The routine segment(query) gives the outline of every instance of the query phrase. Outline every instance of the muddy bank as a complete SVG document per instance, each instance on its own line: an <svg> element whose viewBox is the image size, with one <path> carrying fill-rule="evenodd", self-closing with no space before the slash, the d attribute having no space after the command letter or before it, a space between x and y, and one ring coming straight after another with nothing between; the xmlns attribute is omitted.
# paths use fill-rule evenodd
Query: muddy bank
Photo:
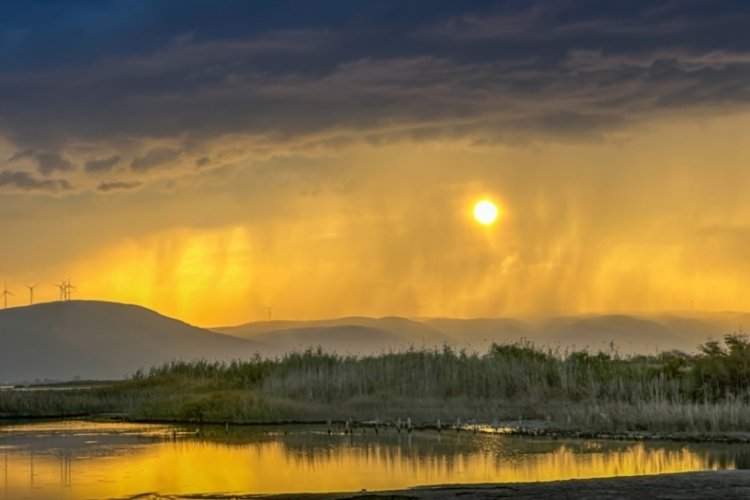
<svg viewBox="0 0 750 500"><path fill-rule="evenodd" d="M182 496L161 496L149 494L131 498L141 500L214 499L315 500L375 499L432 500L442 499L483 500L508 498L519 499L539 499L543 500L562 499L588 500L601 499L643 500L648 499L691 500L717 499L728 500L750 499L750 470L733 470L729 471L714 471L610 478L585 479L536 483L519 483L472 485L447 485L423 487L394 491L313 494L243 495L202 494Z"/></svg>

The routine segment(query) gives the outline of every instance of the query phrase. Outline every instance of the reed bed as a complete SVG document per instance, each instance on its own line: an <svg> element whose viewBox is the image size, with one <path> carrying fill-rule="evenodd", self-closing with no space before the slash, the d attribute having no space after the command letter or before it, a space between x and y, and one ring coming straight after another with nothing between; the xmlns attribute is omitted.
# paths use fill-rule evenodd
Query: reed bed
<svg viewBox="0 0 750 500"><path fill-rule="evenodd" d="M582 429L599 432L637 431L706 433L750 430L750 341L742 334L732 334L699 346L697 354L670 352L646 356L621 356L613 346L608 352L566 351L540 348L527 341L493 345L485 354L457 351L447 346L431 350L420 349L366 356L344 356L312 349L275 359L255 358L224 363L200 361L174 362L135 373L132 378L103 386L66 390L0 391L0 418L106 414L144 420L239 423L329 420L392 420L409 417L420 423L466 421L542 420L553 429Z"/></svg>

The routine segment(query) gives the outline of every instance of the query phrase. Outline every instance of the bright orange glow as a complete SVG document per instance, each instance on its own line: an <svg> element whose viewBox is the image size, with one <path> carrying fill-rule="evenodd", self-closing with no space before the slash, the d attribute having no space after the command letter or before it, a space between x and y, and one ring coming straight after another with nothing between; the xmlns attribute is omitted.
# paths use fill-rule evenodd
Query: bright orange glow
<svg viewBox="0 0 750 500"><path fill-rule="evenodd" d="M231 313L253 297L261 305L263 301L253 257L254 251L246 231L238 226L219 230L198 232L185 230L170 231L135 241L129 241L105 250L98 256L76 266L73 273L83 285L81 295L88 297L150 306L166 314L200 324L215 326L223 321L241 321L253 316L245 308L236 316Z"/></svg>

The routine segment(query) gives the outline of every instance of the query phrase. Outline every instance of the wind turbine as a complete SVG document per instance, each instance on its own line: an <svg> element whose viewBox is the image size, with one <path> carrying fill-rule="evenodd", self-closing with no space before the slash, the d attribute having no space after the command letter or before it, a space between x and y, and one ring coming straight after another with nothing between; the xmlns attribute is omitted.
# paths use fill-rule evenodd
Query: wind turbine
<svg viewBox="0 0 750 500"><path fill-rule="evenodd" d="M272 311L275 306L273 305L269 306L266 306L267 312L268 321L271 321L272 319Z"/></svg>
<svg viewBox="0 0 750 500"><path fill-rule="evenodd" d="M76 287L72 285L71 279L69 277L65 285L65 297L67 301L71 300L71 292L76 289Z"/></svg>
<svg viewBox="0 0 750 500"><path fill-rule="evenodd" d="M61 301L65 300L67 283L63 280L58 284L53 284L53 286L57 287L59 290L59 300Z"/></svg>
<svg viewBox="0 0 750 500"><path fill-rule="evenodd" d="M39 284L38 282L33 285L24 285L29 289L30 295L30 300L29 304L33 306L34 290Z"/></svg>
<svg viewBox="0 0 750 500"><path fill-rule="evenodd" d="M8 305L7 306L7 301L8 295L15 296L15 294L14 294L7 289L7 282L4 282L4 289L2 293L3 294L0 294L4 299L4 308L7 309Z"/></svg>

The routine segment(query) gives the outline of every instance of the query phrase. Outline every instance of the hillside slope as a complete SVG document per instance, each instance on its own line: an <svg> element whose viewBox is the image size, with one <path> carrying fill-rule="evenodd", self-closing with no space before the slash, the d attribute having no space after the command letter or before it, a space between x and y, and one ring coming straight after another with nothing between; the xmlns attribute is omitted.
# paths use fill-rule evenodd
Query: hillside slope
<svg viewBox="0 0 750 500"><path fill-rule="evenodd" d="M30 306L0 310L0 382L14 382L44 380L69 380L75 377L88 378L120 378L140 369L176 359L228 359L249 357L264 347L256 342L236 338L201 329L138 306L96 301L70 301L45 303Z"/></svg>

